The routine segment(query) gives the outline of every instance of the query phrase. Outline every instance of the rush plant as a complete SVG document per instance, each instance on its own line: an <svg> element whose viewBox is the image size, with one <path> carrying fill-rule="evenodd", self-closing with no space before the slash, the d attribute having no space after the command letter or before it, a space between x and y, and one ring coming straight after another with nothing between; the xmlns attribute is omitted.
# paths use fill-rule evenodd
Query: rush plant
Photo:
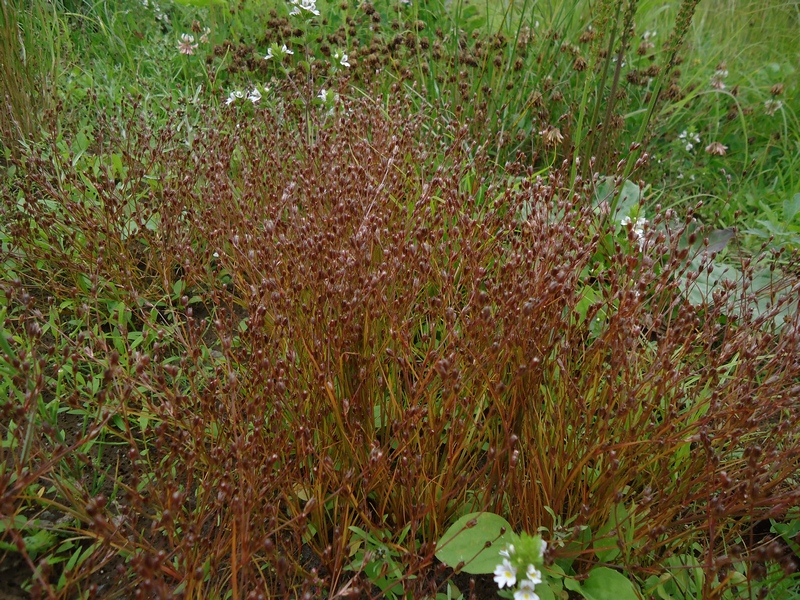
<svg viewBox="0 0 800 600"><path fill-rule="evenodd" d="M133 585L146 597L235 598L371 595L434 597L450 574L435 558L446 529L466 514L489 511L503 516L516 531L541 532L548 545L541 568L558 565L577 586L621 567L637 583L675 567L669 557L689 554L707 576L696 579L705 598L741 581L712 576L737 567L751 587L760 586L767 566L791 564L781 538L762 533L764 522L790 523L797 504L800 330L797 273L776 269L772 254L741 260L738 279L712 278L715 251L694 228L692 212L656 211L640 222L636 213L606 215L595 200L601 182L589 178L571 186L569 162L542 175L521 161L502 168L491 159L491 141L474 140L466 127L416 111L413 97L396 94L307 107L303 90L273 108L256 109L243 120L230 110L202 109L203 136L187 132L180 115L154 130L129 106L130 119L100 118L81 156L53 139L34 147L2 185L3 374L2 537L28 568L30 593L65 598L87 592L110 597ZM44 510L54 513L51 545L25 542ZM67 566L60 538L69 536L83 551ZM697 286L707 286L699 303L688 299Z"/></svg>

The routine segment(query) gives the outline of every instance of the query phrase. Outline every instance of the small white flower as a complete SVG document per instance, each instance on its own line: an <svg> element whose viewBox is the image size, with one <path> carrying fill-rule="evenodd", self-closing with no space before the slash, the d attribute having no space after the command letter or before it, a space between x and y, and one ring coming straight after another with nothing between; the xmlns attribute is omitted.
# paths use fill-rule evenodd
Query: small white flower
<svg viewBox="0 0 800 600"><path fill-rule="evenodd" d="M522 586L527 582L531 584L531 588L537 584L542 582L542 577L541 573L533 564L529 564L526 571L526 580L519 584Z"/></svg>
<svg viewBox="0 0 800 600"><path fill-rule="evenodd" d="M260 92L257 88L255 88L248 94L247 99L250 100L254 105L256 104L261 100L262 96Z"/></svg>
<svg viewBox="0 0 800 600"><path fill-rule="evenodd" d="M678 139L683 140L685 140L686 139L688 134L687 130L684 130L679 134Z"/></svg>
<svg viewBox="0 0 800 600"><path fill-rule="evenodd" d="M275 57L275 55L274 55L271 47L269 48L268 49L267 53L264 57L264 60L269 60Z"/></svg>
<svg viewBox="0 0 800 600"><path fill-rule="evenodd" d="M200 38L200 42L204 44L208 44L209 42L209 34L211 33L211 29L207 27L203 29L203 33Z"/></svg>
<svg viewBox="0 0 800 600"><path fill-rule="evenodd" d="M694 146L691 142L688 142L685 147L685 148L687 152L691 152L693 150Z"/></svg>
<svg viewBox="0 0 800 600"><path fill-rule="evenodd" d="M540 600L539 596L535 593L533 585L528 586L529 581L522 581L518 590L514 592L514 600Z"/></svg>
<svg viewBox="0 0 800 600"><path fill-rule="evenodd" d="M506 548L506 549L499 551L499 555L506 558L510 558L515 552L515 548L513 544L508 544Z"/></svg>
<svg viewBox="0 0 800 600"><path fill-rule="evenodd" d="M644 249L646 242L644 235L644 228L648 220L642 217L638 217L634 223L629 216L625 216L620 222L623 227L626 227L633 222L632 230L634 239L637 240L640 251Z"/></svg>
<svg viewBox="0 0 800 600"><path fill-rule="evenodd" d="M539 556L540 560L543 560L545 552L546 552L547 544L544 540L541 540L541 543L539 552Z"/></svg>
<svg viewBox="0 0 800 600"><path fill-rule="evenodd" d="M282 51L284 55L293 55L294 53L293 51L288 48L286 44L283 44L281 50Z"/></svg>
<svg viewBox="0 0 800 600"><path fill-rule="evenodd" d="M231 92L226 100L226 104L229 105L233 103L238 99L242 99L244 97L244 93L243 92L238 90L235 90Z"/></svg>
<svg viewBox="0 0 800 600"><path fill-rule="evenodd" d="M505 586L512 587L516 582L516 569L510 562L508 559L504 559L502 563L497 566L494 572L494 580L501 589Z"/></svg>
<svg viewBox="0 0 800 600"><path fill-rule="evenodd" d="M335 58L339 60L340 65L345 67L349 67L351 66L349 62L348 61L348 55L345 53L341 53L341 54L337 51L334 55Z"/></svg>
<svg viewBox="0 0 800 600"><path fill-rule="evenodd" d="M219 254L218 252L214 252L212 256L215 258L219 258Z"/></svg>
<svg viewBox="0 0 800 600"><path fill-rule="evenodd" d="M327 92L323 87L317 97L324 102L328 101L327 100Z"/></svg>

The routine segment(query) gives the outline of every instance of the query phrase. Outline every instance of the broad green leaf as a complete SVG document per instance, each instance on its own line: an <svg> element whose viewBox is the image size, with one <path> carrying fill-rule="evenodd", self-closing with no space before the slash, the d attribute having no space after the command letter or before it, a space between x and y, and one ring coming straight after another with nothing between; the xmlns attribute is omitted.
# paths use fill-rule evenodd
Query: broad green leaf
<svg viewBox="0 0 800 600"><path fill-rule="evenodd" d="M491 574L500 562L499 552L505 548L509 536L513 535L511 526L507 521L498 515L486 512L477 512L465 515L456 521L445 533L437 545L436 557L451 568L455 568L459 563L464 562L463 571L470 574ZM492 544L487 548L487 542Z"/></svg>
<svg viewBox="0 0 800 600"><path fill-rule="evenodd" d="M557 596L553 589L553 584L547 581L535 586L535 592L540 600L556 600Z"/></svg>
<svg viewBox="0 0 800 600"><path fill-rule="evenodd" d="M632 582L622 574L612 569L604 567L596 567L590 571L589 575L582 585L576 586L574 580L567 580L569 589L578 593L588 600L640 600L640 596Z"/></svg>
<svg viewBox="0 0 800 600"><path fill-rule="evenodd" d="M617 223L627 216L633 217L637 212L642 198L641 189L633 181L627 180L623 183L617 195L614 177L608 176L601 179L595 193L595 206L607 201L610 206L616 195L618 197L616 207L616 213L613 217Z"/></svg>

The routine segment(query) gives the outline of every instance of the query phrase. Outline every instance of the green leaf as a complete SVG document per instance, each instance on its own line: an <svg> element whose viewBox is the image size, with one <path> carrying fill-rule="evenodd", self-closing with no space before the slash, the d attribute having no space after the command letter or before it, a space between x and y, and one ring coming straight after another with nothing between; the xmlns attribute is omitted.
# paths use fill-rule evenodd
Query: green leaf
<svg viewBox="0 0 800 600"><path fill-rule="evenodd" d="M618 524L625 521L627 516L627 512L623 503L615 505L606 523L598 530L593 546L597 559L601 562L609 562L615 559L620 553L619 548L617 544L619 537L615 530Z"/></svg>
<svg viewBox="0 0 800 600"><path fill-rule="evenodd" d="M783 204L783 214L784 224L788 225L793 221L795 216L800 212L800 193L795 193L791 199L786 199Z"/></svg>
<svg viewBox="0 0 800 600"><path fill-rule="evenodd" d="M556 600L557 596L553 589L553 583L545 581L541 584L537 585L534 590L540 600Z"/></svg>
<svg viewBox="0 0 800 600"><path fill-rule="evenodd" d="M504 549L507 543L507 537L513 535L511 526L507 521L498 515L486 512L477 512L465 515L455 522L442 537L437 546L436 558L453 568L463 561L462 571L471 574L491 574L500 562L499 551ZM487 549L487 542L491 544Z"/></svg>
<svg viewBox="0 0 800 600"><path fill-rule="evenodd" d="M640 600L640 596L632 582L622 574L612 569L604 567L596 567L590 571L588 578L582 585L577 586L575 580L565 580L567 588L580 594L588 600Z"/></svg>

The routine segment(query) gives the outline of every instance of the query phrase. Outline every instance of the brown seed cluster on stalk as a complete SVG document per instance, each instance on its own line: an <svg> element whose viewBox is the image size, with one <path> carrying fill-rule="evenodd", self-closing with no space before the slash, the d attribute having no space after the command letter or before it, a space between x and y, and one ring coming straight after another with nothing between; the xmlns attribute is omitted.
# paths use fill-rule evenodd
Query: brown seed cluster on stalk
<svg viewBox="0 0 800 600"><path fill-rule="evenodd" d="M539 178L525 164L510 165L511 183L463 127L415 112L399 94L390 101L342 100L342 110L324 122L289 102L284 112L261 110L247 123L208 111L209 130L191 146L181 144L177 121L156 132L128 122L123 175L76 173L45 149L18 163L22 175L2 187L2 215L13 233L3 264L13 258L17 283L4 285L15 356L7 356L17 389L30 391L21 410L4 403L4 432L21 443L3 451L2 514L32 514L44 500L75 517L80 532L98 543L85 565L69 574L65 598L119 553L120 586L138 585L138 597L183 596L318 597L353 589L374 593L364 573L351 565L352 527L385 532L397 543L405 591L420 599L436 591L434 546L450 522L467 509L496 511L527 532L548 527L554 557L576 555L565 543L586 528L598 533L616 504L636 513L623 555L632 574L645 574L663 556L698 543L709 566L726 569L728 549L764 518L780 518L797 503L800 325L796 311L780 329L773 318L798 297L797 279L776 280L769 292L793 291L759 314L757 291L730 282L700 308L689 303L682 287L702 281L713 268L709 256L693 271L682 243L691 220L665 210L644 229L641 253L633 229L615 237L590 205L595 183L588 181L569 194L568 163ZM74 375L62 379L65 402L91 408L92 426L73 442L57 440L58 425L29 420L38 397L53 398L58 368ZM85 443L102 435L124 446L124 472L106 464L116 502L77 482L99 464ZM100 124L99 154L120 146L115 127ZM25 488L40 479L53 483L56 491L37 500ZM575 565L584 573L597 557L583 548ZM81 384L77 372L98 374L97 390ZM570 530L557 530L552 515L575 519ZM40 331L53 322L63 350ZM755 543L741 554L761 561L766 556ZM54 580L41 576L38 585L55 596ZM745 280L751 279L757 262L742 264Z"/></svg>

